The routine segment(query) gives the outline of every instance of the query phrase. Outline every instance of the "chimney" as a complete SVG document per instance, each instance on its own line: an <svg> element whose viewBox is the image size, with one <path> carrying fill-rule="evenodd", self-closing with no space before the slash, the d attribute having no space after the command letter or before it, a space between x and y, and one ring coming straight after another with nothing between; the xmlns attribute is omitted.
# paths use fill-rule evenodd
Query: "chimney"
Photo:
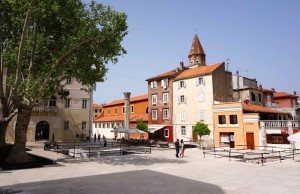
<svg viewBox="0 0 300 194"><path fill-rule="evenodd" d="M260 90L262 90L262 85L260 84L258 88Z"/></svg>
<svg viewBox="0 0 300 194"><path fill-rule="evenodd" d="M125 128L129 129L130 127L130 97L131 93L129 92L124 92L123 95L124 93L125 106L124 104L125 111L124 124Z"/></svg>
<svg viewBox="0 0 300 194"><path fill-rule="evenodd" d="M179 67L179 69L180 71L184 69L184 64L181 60Z"/></svg>
<svg viewBox="0 0 300 194"><path fill-rule="evenodd" d="M294 91L293 94L296 95L297 93L297 91Z"/></svg>

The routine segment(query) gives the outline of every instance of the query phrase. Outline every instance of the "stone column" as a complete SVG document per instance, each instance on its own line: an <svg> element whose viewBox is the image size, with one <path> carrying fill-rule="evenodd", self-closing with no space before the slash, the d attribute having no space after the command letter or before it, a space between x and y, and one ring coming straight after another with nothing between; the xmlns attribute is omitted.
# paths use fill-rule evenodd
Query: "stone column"
<svg viewBox="0 0 300 194"><path fill-rule="evenodd" d="M130 125L130 97L131 93L129 92L125 92L123 93L124 95L124 99L125 101L124 110L125 108L124 113L125 115L124 120L124 124L125 128L129 129Z"/></svg>

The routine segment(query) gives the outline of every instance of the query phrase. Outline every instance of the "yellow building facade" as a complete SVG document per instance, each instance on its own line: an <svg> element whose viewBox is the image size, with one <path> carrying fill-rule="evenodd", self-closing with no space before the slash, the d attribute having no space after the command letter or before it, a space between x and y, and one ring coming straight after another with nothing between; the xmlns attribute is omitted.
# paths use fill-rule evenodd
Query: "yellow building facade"
<svg viewBox="0 0 300 194"><path fill-rule="evenodd" d="M62 84L65 84L65 88L70 94L64 97L57 95L53 96L50 100L45 101L41 106L41 104L34 108L31 117L27 131L27 141L30 142L39 141L43 140L48 141L53 139L57 141L71 141L75 140L77 141L84 140L90 136L91 127L90 122L92 113L91 112L91 94L83 90L82 91L83 86L74 78L69 78L62 82ZM9 124L8 129L6 135L6 142L10 143L14 142L15 136L15 127L17 115L15 117Z"/></svg>
<svg viewBox="0 0 300 194"><path fill-rule="evenodd" d="M219 103L213 105L214 125L214 143L216 147L221 146L242 149L248 148L249 149L258 149L260 145L259 117L258 113L243 113L243 107L242 103L236 102L232 103Z"/></svg>

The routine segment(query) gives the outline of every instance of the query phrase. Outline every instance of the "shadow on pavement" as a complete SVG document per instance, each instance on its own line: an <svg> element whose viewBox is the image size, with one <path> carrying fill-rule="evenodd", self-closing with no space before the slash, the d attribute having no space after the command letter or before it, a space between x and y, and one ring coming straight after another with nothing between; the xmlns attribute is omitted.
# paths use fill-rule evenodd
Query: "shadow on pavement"
<svg viewBox="0 0 300 194"><path fill-rule="evenodd" d="M193 194L225 194L225 192L219 187L215 185L203 182L191 180L171 175L149 170L141 170L137 171L133 171L100 175L83 177L65 179L57 180L36 182L23 184L13 185L6 189L22 190L24 194L28 193L33 194L38 194L43 193L47 194L68 193L100 193L111 194L109 193L118 194L120 193L125 194L139 194L143 193L148 194L186 194L184 193Z"/></svg>
<svg viewBox="0 0 300 194"><path fill-rule="evenodd" d="M67 163L80 163L93 161L102 164L117 165L121 165L130 164L140 166L144 166L156 164L165 163L175 163L180 164L187 163L187 161L182 158L179 159L174 157L174 159L163 158L155 157L155 158L148 155L135 155L131 154L133 155L113 156L108 156L96 158L85 158L87 159L79 158L67 159L61 160L57 160L62 163L60 164Z"/></svg>

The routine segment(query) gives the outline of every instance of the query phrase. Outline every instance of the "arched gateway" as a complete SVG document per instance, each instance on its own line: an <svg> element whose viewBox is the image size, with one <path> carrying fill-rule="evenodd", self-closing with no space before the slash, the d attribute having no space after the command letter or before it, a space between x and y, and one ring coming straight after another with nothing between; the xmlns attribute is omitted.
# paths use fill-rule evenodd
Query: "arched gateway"
<svg viewBox="0 0 300 194"><path fill-rule="evenodd" d="M41 140L49 140L49 123L45 121L40 121L36 126L35 139L36 141Z"/></svg>

